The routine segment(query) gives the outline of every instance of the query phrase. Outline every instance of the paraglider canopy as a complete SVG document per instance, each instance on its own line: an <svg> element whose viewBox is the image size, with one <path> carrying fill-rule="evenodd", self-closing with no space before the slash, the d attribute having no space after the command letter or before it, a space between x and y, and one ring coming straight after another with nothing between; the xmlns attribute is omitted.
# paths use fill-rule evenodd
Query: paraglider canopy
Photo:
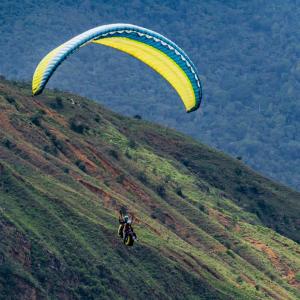
<svg viewBox="0 0 300 300"><path fill-rule="evenodd" d="M71 54L76 50L91 43L96 43L111 47L127 53L140 60L152 68L167 80L178 93L188 113L199 108L202 96L202 92L200 80L195 67L185 52L174 43L160 34L142 27L129 24L111 24L97 27L87 31L75 37L64 43L47 54L38 65L33 76L32 85L32 91L33 95L37 95L42 92L51 76L60 64Z"/></svg>

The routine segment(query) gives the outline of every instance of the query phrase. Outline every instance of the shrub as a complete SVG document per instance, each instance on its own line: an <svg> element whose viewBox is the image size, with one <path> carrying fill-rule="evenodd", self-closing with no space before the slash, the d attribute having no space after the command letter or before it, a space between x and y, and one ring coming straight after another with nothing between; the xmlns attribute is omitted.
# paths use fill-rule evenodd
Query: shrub
<svg viewBox="0 0 300 300"><path fill-rule="evenodd" d="M190 161L188 159L184 158L180 160L182 161L181 162L184 166L188 167L190 165Z"/></svg>
<svg viewBox="0 0 300 300"><path fill-rule="evenodd" d="M140 120L142 119L141 115L137 114L133 116L135 117L133 118Z"/></svg>
<svg viewBox="0 0 300 300"><path fill-rule="evenodd" d="M100 123L101 121L101 117L98 115L96 115L94 119L96 121L94 122Z"/></svg>
<svg viewBox="0 0 300 300"><path fill-rule="evenodd" d="M208 210L206 206L204 204L200 203L198 205L199 210L206 214L208 214Z"/></svg>
<svg viewBox="0 0 300 300"><path fill-rule="evenodd" d="M181 197L181 198L185 198L185 197L182 191L181 187L176 187L175 191L177 195Z"/></svg>
<svg viewBox="0 0 300 300"><path fill-rule="evenodd" d="M53 137L52 135L51 140L53 144L58 150L63 151L64 149L64 145L62 141L58 139L54 136Z"/></svg>
<svg viewBox="0 0 300 300"><path fill-rule="evenodd" d="M2 142L2 143L5 147L9 149L13 149L16 145L10 140L8 138L4 138Z"/></svg>
<svg viewBox="0 0 300 300"><path fill-rule="evenodd" d="M121 174L117 176L116 181L117 183L122 184L123 184L125 179L125 175L123 174Z"/></svg>
<svg viewBox="0 0 300 300"><path fill-rule="evenodd" d="M228 249L226 251L227 255L231 256L233 259L235 256L235 255L232 250Z"/></svg>
<svg viewBox="0 0 300 300"><path fill-rule="evenodd" d="M157 186L156 190L158 195L163 198L166 196L166 190L164 186L160 184L160 185Z"/></svg>
<svg viewBox="0 0 300 300"><path fill-rule="evenodd" d="M75 117L71 119L70 120L70 128L75 132L81 134L85 133L88 129L89 131L89 126L86 124L84 124L83 120L78 119L80 118Z"/></svg>
<svg viewBox="0 0 300 300"><path fill-rule="evenodd" d="M119 160L119 154L116 150L112 149L110 149L108 153L110 153L108 154L117 160Z"/></svg>
<svg viewBox="0 0 300 300"><path fill-rule="evenodd" d="M166 175L164 179L165 183L166 183L170 182L171 178L171 176L170 175Z"/></svg>
<svg viewBox="0 0 300 300"><path fill-rule="evenodd" d="M237 168L235 170L235 174L238 176L240 176L242 173L241 169Z"/></svg>
<svg viewBox="0 0 300 300"><path fill-rule="evenodd" d="M75 163L78 168L84 172L86 172L86 167L84 162L80 160L77 160Z"/></svg>
<svg viewBox="0 0 300 300"><path fill-rule="evenodd" d="M162 209L160 207L156 207L152 213L151 212L151 216L153 219L157 219L163 223L165 223L166 219L166 216Z"/></svg>
<svg viewBox="0 0 300 300"><path fill-rule="evenodd" d="M13 97L9 96L5 96L6 101L11 104L15 105L16 103L16 101Z"/></svg>
<svg viewBox="0 0 300 300"><path fill-rule="evenodd" d="M44 151L48 153L54 155L52 156L57 156L58 154L58 150L52 145L45 145L43 148Z"/></svg>
<svg viewBox="0 0 300 300"><path fill-rule="evenodd" d="M130 139L128 143L128 146L133 149L136 149L137 147L137 143L132 139Z"/></svg>
<svg viewBox="0 0 300 300"><path fill-rule="evenodd" d="M41 122L42 116L40 113L37 113L30 118L31 123L32 123L37 126L39 127L41 126Z"/></svg>
<svg viewBox="0 0 300 300"><path fill-rule="evenodd" d="M243 282L243 278L240 276L238 276L236 280L237 283L242 284Z"/></svg>
<svg viewBox="0 0 300 300"><path fill-rule="evenodd" d="M126 150L125 155L128 159L132 159L132 155L129 153L130 152Z"/></svg>
<svg viewBox="0 0 300 300"><path fill-rule="evenodd" d="M144 172L140 172L137 176L140 181L144 184L147 184L148 183L148 179L145 173Z"/></svg>
<svg viewBox="0 0 300 300"><path fill-rule="evenodd" d="M54 99L56 100L52 103L50 105L51 108L56 110L61 109L64 107L62 98L58 96Z"/></svg>

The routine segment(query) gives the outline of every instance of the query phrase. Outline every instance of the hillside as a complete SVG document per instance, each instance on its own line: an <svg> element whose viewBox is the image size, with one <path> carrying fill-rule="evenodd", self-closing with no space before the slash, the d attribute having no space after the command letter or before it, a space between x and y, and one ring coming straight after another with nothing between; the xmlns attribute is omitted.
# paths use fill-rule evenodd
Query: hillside
<svg viewBox="0 0 300 300"><path fill-rule="evenodd" d="M261 173L300 191L300 103L299 99L300 81L300 50L299 46L300 34L300 8L299 1L289 0L272 0L236 1L207 1L173 1L133 0L123 4L116 0L104 1L49 0L43 5L37 0L18 1L2 0L0 4L0 26L2 39L0 45L0 74L10 79L30 81L36 65L49 51L73 36L96 26L111 23L131 23L157 31L171 39L186 51L198 69L203 85L204 96L201 110L193 114L184 114L182 105L177 95L167 83L148 67L123 53L97 45L86 46L66 61L57 71L50 81L48 87L66 90L97 100L113 110L131 116L139 113L144 118L179 130L197 139L234 156L241 156L246 163Z"/></svg>
<svg viewBox="0 0 300 300"><path fill-rule="evenodd" d="M0 299L225 299L300 299L300 257L299 234L300 194L255 173L238 160L229 157L175 131L139 119L129 118L110 112L92 101L72 94L51 91L32 99L29 85L0 79ZM139 240L132 248L126 248L117 235L117 212L120 208L136 215L135 227Z"/></svg>

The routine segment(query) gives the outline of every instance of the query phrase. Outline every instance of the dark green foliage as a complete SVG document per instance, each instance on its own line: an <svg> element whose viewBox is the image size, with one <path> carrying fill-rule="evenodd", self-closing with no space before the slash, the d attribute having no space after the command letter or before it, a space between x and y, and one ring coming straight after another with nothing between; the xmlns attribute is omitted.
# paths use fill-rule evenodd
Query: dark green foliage
<svg viewBox="0 0 300 300"><path fill-rule="evenodd" d="M184 166L189 166L190 165L190 161L186 158L182 158L181 161Z"/></svg>
<svg viewBox="0 0 300 300"><path fill-rule="evenodd" d="M80 160L77 160L75 163L76 165L81 171L86 172L86 166L84 162Z"/></svg>
<svg viewBox="0 0 300 300"><path fill-rule="evenodd" d="M182 188L180 187L176 187L175 191L177 195L181 197L181 198L185 198L184 193L183 195Z"/></svg>
<svg viewBox="0 0 300 300"><path fill-rule="evenodd" d="M132 139L130 139L128 143L128 146L133 149L136 149L137 148L137 144L136 141L135 141Z"/></svg>
<svg viewBox="0 0 300 300"><path fill-rule="evenodd" d="M98 115L96 115L94 119L97 123L100 123L101 121L101 117Z"/></svg>
<svg viewBox="0 0 300 300"><path fill-rule="evenodd" d="M117 176L116 181L117 183L122 184L123 184L125 179L125 175L123 174L121 174Z"/></svg>
<svg viewBox="0 0 300 300"><path fill-rule="evenodd" d="M41 122L42 118L45 113L43 110L39 110L38 112L33 115L30 119L31 122L35 125L39 127L41 127Z"/></svg>
<svg viewBox="0 0 300 300"><path fill-rule="evenodd" d="M52 155L56 156L58 155L58 151L56 147L52 145L45 145L43 148L44 151Z"/></svg>
<svg viewBox="0 0 300 300"><path fill-rule="evenodd" d="M240 176L242 173L241 169L237 168L236 169L235 171L236 175Z"/></svg>
<svg viewBox="0 0 300 300"><path fill-rule="evenodd" d="M126 150L125 155L128 159L132 159L132 156L128 150L127 152Z"/></svg>
<svg viewBox="0 0 300 300"><path fill-rule="evenodd" d="M145 173L143 172L139 172L137 176L137 177L143 184L147 185L148 183L148 179Z"/></svg>
<svg viewBox="0 0 300 300"><path fill-rule="evenodd" d="M54 102L51 103L50 106L52 109L59 110L64 108L63 99L61 97L57 96L54 101Z"/></svg>
<svg viewBox="0 0 300 300"><path fill-rule="evenodd" d="M16 101L13 97L9 96L5 96L5 100L6 99L8 103L15 105L16 103Z"/></svg>
<svg viewBox="0 0 300 300"><path fill-rule="evenodd" d="M17 278L15 274L14 273L13 266L9 263L4 263L0 265L0 282L4 288L5 289L1 290L0 295L1 298L8 297L12 294L17 285Z"/></svg>
<svg viewBox="0 0 300 300"><path fill-rule="evenodd" d="M163 210L159 207L156 207L152 213L151 212L151 217L154 219L158 219L160 222L165 223L166 219L166 215Z"/></svg>
<svg viewBox="0 0 300 300"><path fill-rule="evenodd" d="M119 160L120 159L119 154L116 150L112 149L111 148L108 152L110 156L117 160Z"/></svg>
<svg viewBox="0 0 300 300"><path fill-rule="evenodd" d="M66 150L64 142L60 140L50 131L46 128L44 130L45 133L49 138L51 144L49 145L45 145L43 150L53 155L57 156L59 152L66 153L67 150Z"/></svg>
<svg viewBox="0 0 300 300"><path fill-rule="evenodd" d="M160 184L156 187L156 191L159 196L163 198L167 197L166 196L166 190L164 185Z"/></svg>
<svg viewBox="0 0 300 300"><path fill-rule="evenodd" d="M85 132L89 130L89 126L86 124L84 120L83 120L79 117L73 117L75 118L71 118L69 122L70 124L70 128L75 132L80 134L84 134Z"/></svg>
<svg viewBox="0 0 300 300"><path fill-rule="evenodd" d="M226 253L233 258L235 258L235 255L233 251L229 249L228 250L227 248Z"/></svg>
<svg viewBox="0 0 300 300"><path fill-rule="evenodd" d="M11 139L5 138L2 140L2 143L6 148L11 149L15 148L16 147L15 143L10 140Z"/></svg>
<svg viewBox="0 0 300 300"><path fill-rule="evenodd" d="M199 203L198 208L199 206L199 210L205 213L207 213L207 210L205 205L201 203Z"/></svg>
<svg viewBox="0 0 300 300"><path fill-rule="evenodd" d="M243 279L241 276L238 276L236 280L236 281L238 284L242 284L244 280Z"/></svg>

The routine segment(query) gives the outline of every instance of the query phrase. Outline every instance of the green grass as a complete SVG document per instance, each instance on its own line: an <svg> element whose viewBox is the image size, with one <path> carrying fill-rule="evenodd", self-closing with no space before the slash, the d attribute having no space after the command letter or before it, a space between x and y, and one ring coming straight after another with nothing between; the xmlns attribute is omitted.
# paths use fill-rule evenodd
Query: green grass
<svg viewBox="0 0 300 300"><path fill-rule="evenodd" d="M300 268L297 219L299 194L260 176L239 162L178 133L143 121L123 117L108 111L88 100L75 96L79 105L72 105L67 94L50 91L32 101L27 86L14 86L3 80L0 84L0 95L13 98L15 102L7 104L4 96L0 97L0 287L2 298L20 298L23 292L32 297L35 293L38 298L55 299L62 297L80 299L270 299L276 294L283 299L296 299L300 297L298 288ZM117 214L121 207L136 215L137 220L134 226L140 240L131 248L126 248L116 234L118 225ZM86 130L73 130L71 122L75 117ZM45 111L36 123L37 112ZM55 105L58 96L60 106Z"/></svg>

